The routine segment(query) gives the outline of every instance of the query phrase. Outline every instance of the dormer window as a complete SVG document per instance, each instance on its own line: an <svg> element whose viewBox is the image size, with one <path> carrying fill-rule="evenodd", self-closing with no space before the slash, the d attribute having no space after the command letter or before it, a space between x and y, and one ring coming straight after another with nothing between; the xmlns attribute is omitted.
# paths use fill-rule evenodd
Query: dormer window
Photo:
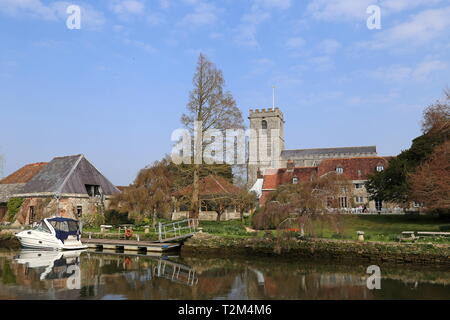
<svg viewBox="0 0 450 320"><path fill-rule="evenodd" d="M384 166L382 165L378 165L376 169L378 171L376 172L380 172L384 171Z"/></svg>
<svg viewBox="0 0 450 320"><path fill-rule="evenodd" d="M344 172L344 168L342 167L337 167L336 169L336 173L339 174L343 174Z"/></svg>
<svg viewBox="0 0 450 320"><path fill-rule="evenodd" d="M266 120L263 120L262 123L262 129L265 130L268 128L268 124Z"/></svg>
<svg viewBox="0 0 450 320"><path fill-rule="evenodd" d="M85 185L87 193L89 196L90 197L100 197L101 195L101 187L98 185Z"/></svg>
<svg viewBox="0 0 450 320"><path fill-rule="evenodd" d="M292 182L294 184L298 184L299 180L298 177L293 177Z"/></svg>

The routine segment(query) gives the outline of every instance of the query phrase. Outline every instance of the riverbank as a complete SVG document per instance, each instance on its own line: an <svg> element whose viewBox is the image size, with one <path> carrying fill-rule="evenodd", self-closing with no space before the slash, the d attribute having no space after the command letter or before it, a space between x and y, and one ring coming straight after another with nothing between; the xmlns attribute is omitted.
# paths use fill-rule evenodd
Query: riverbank
<svg viewBox="0 0 450 320"><path fill-rule="evenodd" d="M446 244L416 243L374 242L362 242L346 240L317 239L305 240L283 240L282 242L272 238L234 238L212 235L204 233L197 235L185 242L182 248L182 255L189 255L200 254L213 257L228 256L273 256L314 260L327 260L347 262L354 261L377 264L382 263L408 264L419 265L441 265L450 266L450 245Z"/></svg>
<svg viewBox="0 0 450 320"><path fill-rule="evenodd" d="M0 248L11 249L16 249L20 248L20 243L16 238L13 232L3 230L5 231L0 231Z"/></svg>

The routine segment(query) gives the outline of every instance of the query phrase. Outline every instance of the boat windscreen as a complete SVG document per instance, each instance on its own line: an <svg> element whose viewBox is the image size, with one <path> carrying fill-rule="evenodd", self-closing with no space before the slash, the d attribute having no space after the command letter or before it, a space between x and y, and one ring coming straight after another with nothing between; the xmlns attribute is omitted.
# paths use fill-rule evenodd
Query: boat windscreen
<svg viewBox="0 0 450 320"><path fill-rule="evenodd" d="M68 237L70 235L76 235L78 239L79 238L80 232L78 222L74 220L59 220L56 219L52 220L48 220L55 230L57 238L64 242Z"/></svg>

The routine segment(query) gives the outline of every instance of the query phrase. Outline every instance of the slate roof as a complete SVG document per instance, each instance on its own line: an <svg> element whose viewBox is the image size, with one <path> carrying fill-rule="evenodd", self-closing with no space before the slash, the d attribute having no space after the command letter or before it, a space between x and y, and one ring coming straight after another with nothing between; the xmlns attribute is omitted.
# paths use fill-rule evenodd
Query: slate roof
<svg viewBox="0 0 450 320"><path fill-rule="evenodd" d="M21 191L21 190L25 184L26 183L18 183L16 184L0 184L0 203L3 203L8 202L12 195L17 193Z"/></svg>
<svg viewBox="0 0 450 320"><path fill-rule="evenodd" d="M287 150L282 151L281 155L282 159L287 160L292 160L306 158L310 156L322 156L329 155L330 157L338 155L347 155L352 156L356 154L360 154L375 155L377 154L377 150L376 146L363 146L359 147L354 147L332 148L309 149Z"/></svg>
<svg viewBox="0 0 450 320"><path fill-rule="evenodd" d="M30 194L48 193L53 194L87 194L85 185L100 185L104 195L111 195L121 192L105 177L82 155L75 155L73 156L59 157L55 158L49 163L23 187L24 188L20 191L21 195Z"/></svg>

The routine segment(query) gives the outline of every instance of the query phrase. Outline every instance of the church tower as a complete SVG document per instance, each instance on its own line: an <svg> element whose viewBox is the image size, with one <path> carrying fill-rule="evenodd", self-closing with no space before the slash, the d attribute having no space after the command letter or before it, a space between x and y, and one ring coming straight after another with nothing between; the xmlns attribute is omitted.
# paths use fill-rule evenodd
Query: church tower
<svg viewBox="0 0 450 320"><path fill-rule="evenodd" d="M281 152L285 149L284 126L284 116L279 108L271 108L273 109L250 110L250 114L249 118L250 122L249 155L248 164L248 169L249 185L253 185L257 179L259 170L264 174L264 169L273 168L280 168Z"/></svg>

